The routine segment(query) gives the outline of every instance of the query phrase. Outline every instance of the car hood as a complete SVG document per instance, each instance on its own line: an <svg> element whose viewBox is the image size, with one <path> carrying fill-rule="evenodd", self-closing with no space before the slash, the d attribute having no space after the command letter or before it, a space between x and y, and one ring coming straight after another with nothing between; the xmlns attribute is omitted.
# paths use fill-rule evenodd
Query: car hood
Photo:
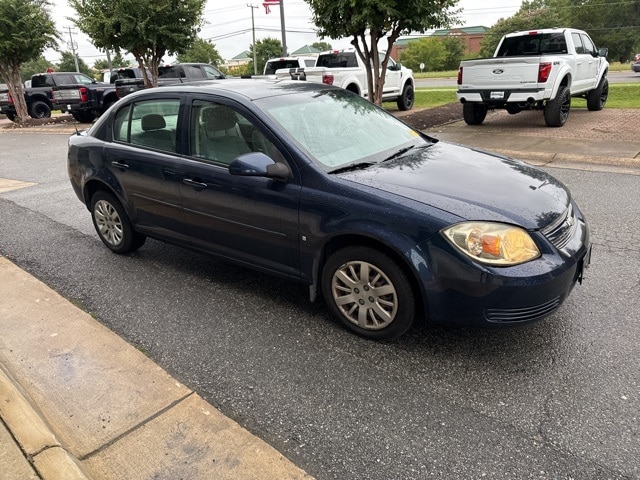
<svg viewBox="0 0 640 480"><path fill-rule="evenodd" d="M527 229L539 229L549 224L559 215L565 212L570 202L570 194L565 186L547 173L521 162L461 146L439 142L425 148L417 148L397 159L378 164L366 169L349 171L338 174L340 178L414 200L453 214L467 220L506 222L519 225Z"/></svg>

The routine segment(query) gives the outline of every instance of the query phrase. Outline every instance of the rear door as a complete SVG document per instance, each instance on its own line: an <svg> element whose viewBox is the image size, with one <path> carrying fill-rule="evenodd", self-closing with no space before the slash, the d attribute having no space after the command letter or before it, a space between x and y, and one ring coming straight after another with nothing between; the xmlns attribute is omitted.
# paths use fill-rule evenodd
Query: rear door
<svg viewBox="0 0 640 480"><path fill-rule="evenodd" d="M180 162L177 152L178 145L176 133L180 108L183 101L180 96L164 97L158 96L156 98L127 105L116 112L113 127L113 142L106 144L104 153L107 167L121 187L121 194L124 198L134 223L139 230L167 239L187 242L181 203L179 185L181 178L178 173Z"/></svg>

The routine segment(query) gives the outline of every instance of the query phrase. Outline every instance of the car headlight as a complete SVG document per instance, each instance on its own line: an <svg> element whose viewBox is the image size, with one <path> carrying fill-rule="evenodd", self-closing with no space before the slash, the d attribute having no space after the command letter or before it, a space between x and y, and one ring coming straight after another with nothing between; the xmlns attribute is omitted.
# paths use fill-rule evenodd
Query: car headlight
<svg viewBox="0 0 640 480"><path fill-rule="evenodd" d="M521 264L539 257L540 251L528 233L523 228L505 224L486 222L464 222L443 230L444 235L455 247L474 260L491 265L506 266Z"/></svg>

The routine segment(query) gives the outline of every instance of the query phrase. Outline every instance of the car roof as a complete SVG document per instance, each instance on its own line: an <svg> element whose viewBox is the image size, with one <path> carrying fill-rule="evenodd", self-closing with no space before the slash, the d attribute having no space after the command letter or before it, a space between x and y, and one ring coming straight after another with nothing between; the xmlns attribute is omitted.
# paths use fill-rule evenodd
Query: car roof
<svg viewBox="0 0 640 480"><path fill-rule="evenodd" d="M250 79L227 78L219 80L206 80L175 85L162 86L156 89L148 89L133 93L126 97L138 98L145 96L153 96L162 92L173 92L178 91L186 93L224 94L231 97L240 96L250 100L261 98L290 94L303 91L318 91L335 90L339 88L318 83L292 80Z"/></svg>

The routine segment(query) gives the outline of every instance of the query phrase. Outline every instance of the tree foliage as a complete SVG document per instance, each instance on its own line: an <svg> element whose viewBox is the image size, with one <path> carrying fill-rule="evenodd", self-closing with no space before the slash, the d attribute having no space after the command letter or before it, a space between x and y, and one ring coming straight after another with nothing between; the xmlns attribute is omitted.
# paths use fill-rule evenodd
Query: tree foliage
<svg viewBox="0 0 640 480"><path fill-rule="evenodd" d="M325 51L333 50L333 49L331 44L325 41L317 41L313 43L310 46L322 52Z"/></svg>
<svg viewBox="0 0 640 480"><path fill-rule="evenodd" d="M77 11L77 19L70 19L78 28L90 37L94 45L99 49L122 50L132 53L141 69L147 86L157 86L158 67L165 55L184 53L195 41L202 22L202 16L205 0L70 0L70 4ZM151 79L147 75L147 67L151 74Z"/></svg>
<svg viewBox="0 0 640 480"><path fill-rule="evenodd" d="M262 40L257 40L255 46L257 67L255 71L259 74L263 72L266 62L271 58L280 57L283 49L281 41L277 39L267 37ZM254 73L253 64L253 59L249 64L248 69L250 73ZM250 58L253 58L253 45L249 46Z"/></svg>
<svg viewBox="0 0 640 480"><path fill-rule="evenodd" d="M56 48L58 36L49 12L50 3L46 0L0 0L0 74L3 82L7 84L16 108L16 120L21 123L27 120L28 116L20 70L21 65L29 61L38 59L46 48Z"/></svg>
<svg viewBox="0 0 640 480"><path fill-rule="evenodd" d="M313 12L313 20L318 29L318 34L323 38L333 38L350 37L352 43L365 65L371 66L367 71L367 79L369 96L376 104L381 105L387 62L393 45L400 35L415 32L424 32L430 28L441 28L446 27L456 20L457 11L453 10L459 0L406 0L401 2L396 0L378 0L374 2L370 0L305 0L310 6ZM386 53L381 63L378 53L378 42L386 38L387 42Z"/></svg>
<svg viewBox="0 0 640 480"><path fill-rule="evenodd" d="M54 64L47 60L44 56L40 55L38 58L25 62L21 65L20 70L21 81L23 82L30 79L35 74L42 73L46 72L48 68L55 68Z"/></svg>
<svg viewBox="0 0 640 480"><path fill-rule="evenodd" d="M61 51L61 59L57 67L57 71L70 72L76 72L76 67L75 58L73 53L68 51ZM96 73L86 64L82 58L78 57L78 71L85 74L94 77Z"/></svg>
<svg viewBox="0 0 640 480"><path fill-rule="evenodd" d="M501 18L495 25L491 27L482 40L480 54L483 57L492 57L501 39L505 34L520 31L556 27L562 24L562 20L560 15L556 9L544 5L543 2L527 2L525 1L518 12L511 17L507 18Z"/></svg>
<svg viewBox="0 0 640 480"><path fill-rule="evenodd" d="M407 48L400 53L400 61L406 66L416 71L420 71L420 64L424 63L424 70L429 71L438 71L442 70L447 56L447 52L443 43L440 39L433 37L428 38L423 38L412 41L408 43Z"/></svg>
<svg viewBox="0 0 640 480"><path fill-rule="evenodd" d="M197 38L189 49L177 56L177 60L182 63L208 63L212 65L217 66L223 63L223 59L217 50L214 44L207 40Z"/></svg>

